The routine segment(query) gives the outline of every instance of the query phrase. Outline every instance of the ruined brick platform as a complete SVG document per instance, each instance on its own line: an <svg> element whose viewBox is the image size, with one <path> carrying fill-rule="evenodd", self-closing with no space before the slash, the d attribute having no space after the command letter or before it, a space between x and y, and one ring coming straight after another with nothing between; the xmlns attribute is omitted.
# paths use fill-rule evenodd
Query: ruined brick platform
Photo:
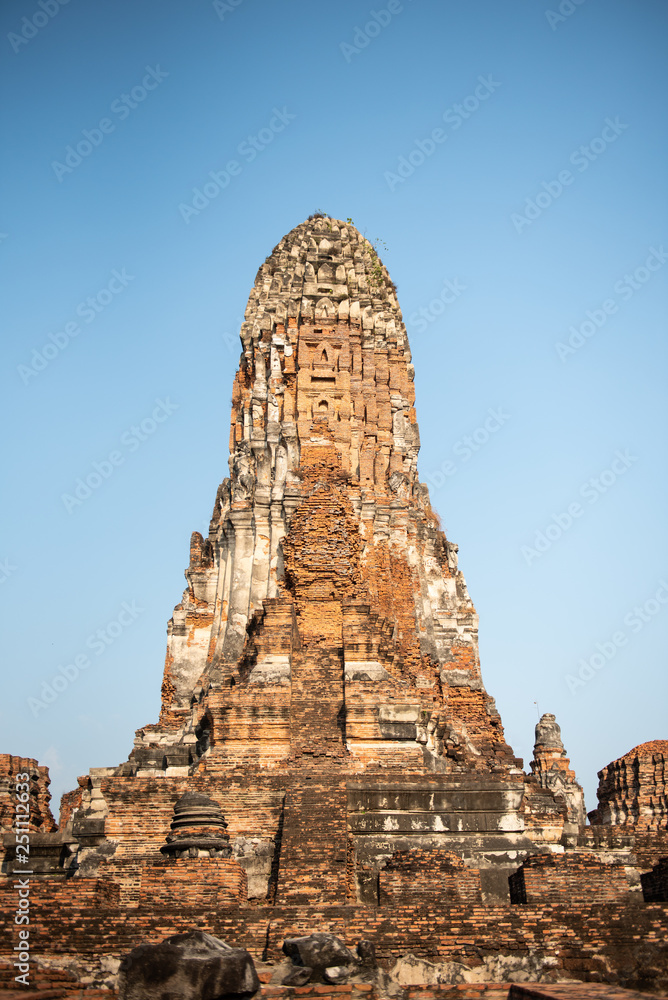
<svg viewBox="0 0 668 1000"><path fill-rule="evenodd" d="M383 969L409 953L431 964L458 963L491 983L521 978L590 980L654 991L668 989L668 912L662 899L668 831L665 779L666 741L648 742L602 772L599 807L586 822L583 793L568 760L554 715L542 716L529 774L505 740L501 718L483 683L478 652L478 619L458 563L457 546L445 537L417 471L419 440L410 349L393 283L370 243L350 224L318 215L293 229L259 269L241 330L242 355L232 394L229 474L217 491L208 537L193 533L184 594L169 623L160 720L139 730L127 762L90 771L62 801L58 828L49 812L48 776L35 760L0 755L0 817L3 851L0 909L9 925L0 953L9 956L15 939L13 873L22 867L13 825L16 775L26 775L30 791L31 953L46 970L69 969L90 989L113 985L112 963L137 944L198 927L249 949L257 960L278 959L283 937L328 929L352 946L363 937L374 942ZM484 996L483 984L475 983L409 992L405 996ZM294 987L298 995L369 992L352 985ZM292 996L292 991L264 985L266 996Z"/></svg>

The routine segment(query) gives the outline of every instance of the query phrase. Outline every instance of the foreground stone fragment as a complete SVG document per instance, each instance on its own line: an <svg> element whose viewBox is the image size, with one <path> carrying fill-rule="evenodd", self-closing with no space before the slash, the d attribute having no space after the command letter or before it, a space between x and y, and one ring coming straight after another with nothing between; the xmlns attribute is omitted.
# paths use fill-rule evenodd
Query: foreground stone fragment
<svg viewBox="0 0 668 1000"><path fill-rule="evenodd" d="M140 945L123 958L119 972L118 988L120 1000L162 1000L166 997L177 997L181 1000L214 1000L229 996L251 996L259 989L259 982L251 956L245 949L231 947L219 939L200 931L173 936L156 945Z"/></svg>
<svg viewBox="0 0 668 1000"><path fill-rule="evenodd" d="M307 936L286 939L283 945L283 950L292 960L295 965L311 966L315 970L323 970L331 966L352 964L356 961L353 953L334 935L326 933L315 933Z"/></svg>
<svg viewBox="0 0 668 1000"><path fill-rule="evenodd" d="M283 944L283 952L292 960L293 966L281 980L284 986L299 986L308 982L347 983L353 976L371 979L376 971L374 949L370 941L360 941L356 955L338 938L333 934L318 933L296 938L286 938Z"/></svg>
<svg viewBox="0 0 668 1000"><path fill-rule="evenodd" d="M297 966L286 963L288 966L287 970L277 981L283 985L295 987L304 985L310 981L313 969L307 966Z"/></svg>
<svg viewBox="0 0 668 1000"><path fill-rule="evenodd" d="M438 963L431 963L410 953L399 958L389 973L390 980L403 987L412 986L440 986L462 984L519 983L551 983L567 977L556 968L556 958L543 951L535 949L524 955L487 955L483 957L481 963L474 967L459 962L449 961ZM581 997L590 995L582 992Z"/></svg>

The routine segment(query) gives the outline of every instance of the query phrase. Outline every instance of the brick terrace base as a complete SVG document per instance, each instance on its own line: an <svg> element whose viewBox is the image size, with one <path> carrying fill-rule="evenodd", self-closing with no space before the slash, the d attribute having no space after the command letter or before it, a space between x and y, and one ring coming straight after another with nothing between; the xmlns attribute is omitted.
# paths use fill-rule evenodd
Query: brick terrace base
<svg viewBox="0 0 668 1000"><path fill-rule="evenodd" d="M363 937L374 942L380 966L388 970L398 958L409 953L433 963L455 961L476 967L484 956L527 957L533 955L557 959L553 970L568 979L610 983L660 994L668 992L668 904L508 905L459 904L446 907L404 906L388 909L361 906L299 906L207 908L163 908L79 905L68 891L46 886L31 896L30 942L34 962L61 966L70 963L82 972L97 973L102 956L121 957L142 942L156 943L169 936L198 928L237 946L247 948L256 961L278 961L283 958L281 947L285 938L320 931L332 932L353 948ZM18 938L13 925L14 901L12 893L0 892L7 928L0 941L0 954L7 961Z"/></svg>
<svg viewBox="0 0 668 1000"><path fill-rule="evenodd" d="M413 986L405 988L405 1000L585 1000L648 1000L649 995L602 984L572 983L550 985L530 984L464 984L452 986ZM359 984L332 986L277 987L264 984L256 996L258 1000L349 1000L383 1000L369 984ZM41 984L47 988L15 990L0 980L0 995L3 1000L19 1000L27 994L30 1000L117 1000L117 992L109 990L76 988L71 984L56 980L50 984L45 978ZM0 965L0 976L4 973Z"/></svg>

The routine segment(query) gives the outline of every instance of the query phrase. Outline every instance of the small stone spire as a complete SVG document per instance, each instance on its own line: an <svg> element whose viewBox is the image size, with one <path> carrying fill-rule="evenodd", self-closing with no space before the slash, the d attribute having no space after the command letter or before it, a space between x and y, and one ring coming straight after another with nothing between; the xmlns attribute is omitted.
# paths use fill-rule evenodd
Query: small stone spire
<svg viewBox="0 0 668 1000"><path fill-rule="evenodd" d="M227 825L219 806L211 799L204 795L189 791L176 802L170 827L172 832L166 837L166 843L160 849L162 853L174 858L193 857L230 857L232 852L229 842L229 835L225 832Z"/></svg>
<svg viewBox="0 0 668 1000"><path fill-rule="evenodd" d="M541 787L550 790L566 805L568 822L579 827L585 823L585 814L584 793L576 778L575 773L570 767L570 761L566 754L562 740L560 728L553 713L544 713L535 728L535 742L531 767L532 774L538 781Z"/></svg>

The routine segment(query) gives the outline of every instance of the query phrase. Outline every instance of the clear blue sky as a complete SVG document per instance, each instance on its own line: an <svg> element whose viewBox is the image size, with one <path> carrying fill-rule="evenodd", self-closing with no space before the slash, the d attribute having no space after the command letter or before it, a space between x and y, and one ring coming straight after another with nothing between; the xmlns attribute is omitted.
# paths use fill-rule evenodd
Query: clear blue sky
<svg viewBox="0 0 668 1000"><path fill-rule="evenodd" d="M516 752L530 760L537 710L555 712L590 809L595 806L596 770L642 741L665 737L668 566L666 538L666 211L665 48L668 8L657 0L586 0L577 4L545 0L405 0L393 3L145 0L141 3L9 0L2 5L3 129L11 144L5 157L0 246L4 276L5 507L0 545L4 668L0 750L50 763L56 797L91 766L114 765L128 757L135 728L157 719L167 620L181 595L191 530L206 531L217 486L226 473L231 386L239 355L238 326L257 268L282 236L316 209L345 218L388 246L380 252L396 283L414 354L422 449L419 463L480 613L483 674ZM86 654L91 664L36 718L27 704L66 665ZM107 477L78 505L62 499L103 462ZM87 639L111 623L112 643L92 648Z"/></svg>

